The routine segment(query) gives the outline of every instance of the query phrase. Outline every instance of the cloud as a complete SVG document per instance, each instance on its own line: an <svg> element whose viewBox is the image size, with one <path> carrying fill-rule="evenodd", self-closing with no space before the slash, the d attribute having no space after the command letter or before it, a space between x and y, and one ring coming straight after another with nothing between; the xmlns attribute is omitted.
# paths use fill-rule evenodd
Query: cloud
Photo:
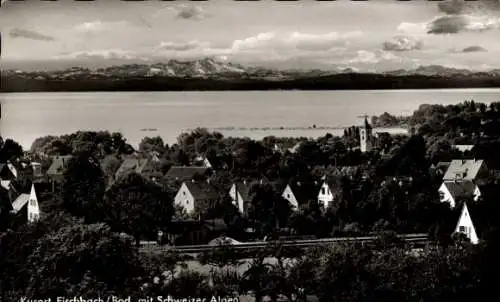
<svg viewBox="0 0 500 302"><path fill-rule="evenodd" d="M55 59L96 59L117 60L131 60L133 59L148 60L148 58L139 56L137 53L120 49L105 49L101 50L83 51L75 52L61 53L60 55L52 57Z"/></svg>
<svg viewBox="0 0 500 302"><path fill-rule="evenodd" d="M437 16L428 22L414 23L404 22L399 25L398 31L415 36L429 34L437 35L446 34L456 34L464 32L482 32L496 29L500 29L500 15L497 13L500 12L500 0L469 1L459 0L451 0L447 1L442 1L437 4L438 10L443 15Z"/></svg>
<svg viewBox="0 0 500 302"><path fill-rule="evenodd" d="M419 39L414 37L406 36L397 36L392 39L383 43L383 50L388 51L407 51L418 50L422 49L423 45L423 42Z"/></svg>
<svg viewBox="0 0 500 302"><path fill-rule="evenodd" d="M267 32L265 33L259 33L258 35L250 37L240 40L235 40L232 44L232 50L248 50L265 47L271 47L275 42L278 36L273 32Z"/></svg>
<svg viewBox="0 0 500 302"><path fill-rule="evenodd" d="M450 15L455 15L475 13L486 13L492 11L500 11L500 0L487 0L475 1L453 0L447 0L438 3L438 10L443 13Z"/></svg>
<svg viewBox="0 0 500 302"><path fill-rule="evenodd" d="M94 21L86 22L76 25L75 28L76 31L90 33L100 32L118 29L122 29L124 26L128 25L128 22L124 21L103 22L99 20Z"/></svg>
<svg viewBox="0 0 500 302"><path fill-rule="evenodd" d="M201 20L209 16L202 7L198 6L190 5L180 5L178 6L170 9L174 11L177 19L194 20Z"/></svg>
<svg viewBox="0 0 500 302"><path fill-rule="evenodd" d="M474 46L470 46L463 49L462 52L466 53L473 52L488 52L486 51L488 50L483 47L476 45Z"/></svg>
<svg viewBox="0 0 500 302"><path fill-rule="evenodd" d="M500 18L487 16L458 15L447 15L445 16L437 17L429 23L428 28L428 34L454 34L462 32L478 32L496 29L500 29Z"/></svg>
<svg viewBox="0 0 500 302"><path fill-rule="evenodd" d="M462 49L454 49L450 51L453 53L473 53L482 52L486 52L489 51L485 48L481 46L477 45L473 45Z"/></svg>
<svg viewBox="0 0 500 302"><path fill-rule="evenodd" d="M446 14L453 15L460 14L467 8L467 4L463 1L459 0L452 0L450 1L445 1L438 3L438 10Z"/></svg>
<svg viewBox="0 0 500 302"><path fill-rule="evenodd" d="M418 36L426 35L428 30L428 23L426 22L417 23L403 22L398 26L397 30L405 35Z"/></svg>
<svg viewBox="0 0 500 302"><path fill-rule="evenodd" d="M402 62L406 60L405 58L396 55L390 52L382 51L376 51L358 50L354 56L349 59L345 59L341 62L344 64L356 64L360 63L365 64L376 64L384 61L393 62Z"/></svg>
<svg viewBox="0 0 500 302"><path fill-rule="evenodd" d="M12 38L22 38L41 41L53 41L56 39L55 38L36 32L36 31L24 29L16 28L10 31L9 34Z"/></svg>
<svg viewBox="0 0 500 302"><path fill-rule="evenodd" d="M500 28L500 17L497 12L500 12L500 0L467 1L461 0L449 0L440 2L437 6L439 11L440 12L445 14L437 17L428 23L428 34L454 34L464 32L480 32Z"/></svg>
<svg viewBox="0 0 500 302"><path fill-rule="evenodd" d="M245 51L270 49L278 51L303 50L304 51L326 51L340 47L345 47L349 40L361 36L362 32L356 31L341 34L336 32L332 32L321 34L313 34L296 32L286 33L279 33L271 32L261 33L255 36L240 40L235 40L232 44L231 49L234 51Z"/></svg>
<svg viewBox="0 0 500 302"><path fill-rule="evenodd" d="M210 44L197 41L197 40L187 42L183 43L171 42L161 42L155 49L155 51L179 51L179 52L192 50L197 49L206 48L210 47Z"/></svg>

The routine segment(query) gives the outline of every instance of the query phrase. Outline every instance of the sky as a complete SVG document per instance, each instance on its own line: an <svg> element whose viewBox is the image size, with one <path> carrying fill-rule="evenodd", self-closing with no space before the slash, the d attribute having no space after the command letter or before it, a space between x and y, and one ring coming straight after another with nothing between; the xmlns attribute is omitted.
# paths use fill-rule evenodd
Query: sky
<svg viewBox="0 0 500 302"><path fill-rule="evenodd" d="M214 0L203 2L177 1L158 1L130 2L115 0L97 0L92 2L27 0L20 2L5 2L0 9L0 29L2 33L2 64L9 67L43 63L47 66L58 66L64 62L75 65L90 66L97 64L164 61L170 59L188 60L207 57L243 64L277 68L317 68L324 69L349 68L366 71L378 71L414 68L427 65L439 65L477 70L500 68L500 0L484 0L472 2L460 0L436 2L417 0L404 2L393 0L373 0L362 2L343 0L329 2L308 0L281 2L266 0L251 2L227 0Z"/></svg>

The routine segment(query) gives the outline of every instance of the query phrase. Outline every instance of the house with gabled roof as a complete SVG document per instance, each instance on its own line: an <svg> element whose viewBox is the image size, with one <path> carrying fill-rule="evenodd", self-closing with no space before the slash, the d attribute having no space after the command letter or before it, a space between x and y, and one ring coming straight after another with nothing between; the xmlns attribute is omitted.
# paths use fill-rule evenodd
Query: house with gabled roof
<svg viewBox="0 0 500 302"><path fill-rule="evenodd" d="M301 193L302 193L301 187L296 184L295 185L287 184L281 195L281 196L289 202L292 207L292 210L297 210L300 204L304 203ZM299 202L300 199L300 203Z"/></svg>
<svg viewBox="0 0 500 302"><path fill-rule="evenodd" d="M241 214L246 213L247 205L251 202L250 195L250 184L246 182L248 181L242 181L244 182L233 183L229 191L229 195L232 201L232 204L236 206L240 212Z"/></svg>
<svg viewBox="0 0 500 302"><path fill-rule="evenodd" d="M292 206L292 210L297 210L301 204L304 204L308 202L310 198L309 197L307 193L307 189L303 187L301 183L299 182L295 182L297 183L291 183L287 184L282 192L281 196L288 201L291 205Z"/></svg>
<svg viewBox="0 0 500 302"><path fill-rule="evenodd" d="M481 196L481 192L479 188L476 184L471 181L448 181L443 183L438 190L440 197L440 201L449 203L451 208L455 207L459 199L471 197L476 202Z"/></svg>
<svg viewBox="0 0 500 302"><path fill-rule="evenodd" d="M183 207L189 215L195 212L200 213L213 206L218 201L220 196L213 186L208 182L196 181L193 180L189 181L184 181L181 186L174 199L174 204Z"/></svg>
<svg viewBox="0 0 500 302"><path fill-rule="evenodd" d="M316 183L305 183L299 181L295 182L289 182L285 184L279 184L276 188L278 192L281 192L281 196L285 199L289 201L292 206L292 210L296 210L301 206L299 205L305 204L317 198L318 187Z"/></svg>
<svg viewBox="0 0 500 302"><path fill-rule="evenodd" d="M23 193L18 196L12 203L12 212L19 215L28 222L33 222L37 221L40 217L40 210L37 196L34 184L32 184L31 189L29 194Z"/></svg>
<svg viewBox="0 0 500 302"><path fill-rule="evenodd" d="M134 156L130 156L125 158L118 169L115 174L115 179L118 179L130 173L134 173L141 174L146 167L148 163L148 159Z"/></svg>
<svg viewBox="0 0 500 302"><path fill-rule="evenodd" d="M325 177L327 176L323 177L323 182L321 186L317 197L319 205L324 209L331 207L335 199L335 193L338 189L340 185L340 179L338 176L330 177Z"/></svg>
<svg viewBox="0 0 500 302"><path fill-rule="evenodd" d="M165 176L166 178L170 180L183 181L189 181L194 179L198 177L203 178L201 177L206 178L206 177L208 170L206 167L188 166L172 166L168 171Z"/></svg>
<svg viewBox="0 0 500 302"><path fill-rule="evenodd" d="M487 178L489 173L486 164L483 160L467 159L462 160L452 160L445 173L443 177L443 181L457 181L461 180L476 181L482 179Z"/></svg>
<svg viewBox="0 0 500 302"><path fill-rule="evenodd" d="M48 169L46 175L47 173L48 178L54 183L61 183L64 179L64 173L69 164L69 162L73 159L73 155L67 155L63 156L54 156L53 159L52 163Z"/></svg>
<svg viewBox="0 0 500 302"><path fill-rule="evenodd" d="M460 233L464 234L469 239L472 244L479 244L479 239L478 230L475 225L471 216L471 213L465 201L462 206L462 209L454 231L456 233Z"/></svg>

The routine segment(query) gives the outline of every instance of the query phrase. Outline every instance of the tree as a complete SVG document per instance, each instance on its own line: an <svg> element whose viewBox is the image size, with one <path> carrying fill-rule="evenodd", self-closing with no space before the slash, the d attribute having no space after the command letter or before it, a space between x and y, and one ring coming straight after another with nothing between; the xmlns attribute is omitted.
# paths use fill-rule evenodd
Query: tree
<svg viewBox="0 0 500 302"><path fill-rule="evenodd" d="M81 221L63 212L50 213L35 223L27 225L23 224L18 229L12 229L0 234L0 268L2 272L0 275L0 290L2 301L7 301L14 300L25 293L25 289L29 286L29 282L32 272L28 269L26 260L33 252L37 247L38 240L49 233L58 231L61 228L81 223Z"/></svg>
<svg viewBox="0 0 500 302"><path fill-rule="evenodd" d="M5 162L14 160L23 156L23 149L18 143L11 139L7 139L3 141L0 136L0 163L5 163Z"/></svg>
<svg viewBox="0 0 500 302"><path fill-rule="evenodd" d="M117 156L113 155L107 155L103 160L101 166L102 164L103 171L106 177L113 179L121 164L120 160Z"/></svg>
<svg viewBox="0 0 500 302"><path fill-rule="evenodd" d="M95 224L87 225L78 224L64 227L55 232L50 233L42 237L37 241L35 249L27 259L27 268L30 273L29 284L26 290L27 295L33 297L49 297L54 299L58 296L100 296L113 294L122 296L136 293L141 284L140 279L146 275L136 251L132 246L130 240L113 233L108 226L101 224Z"/></svg>
<svg viewBox="0 0 500 302"><path fill-rule="evenodd" d="M165 145L162 138L158 136L155 137L147 137L143 138L139 144L139 151L142 152L146 153L153 152L157 152L162 155L165 151Z"/></svg>
<svg viewBox="0 0 500 302"><path fill-rule="evenodd" d="M289 217L291 213L291 207L290 203L274 190L272 186L268 184L255 184L250 189L250 197L251 201L248 213L249 220L257 223L260 227L259 232L261 236L268 235L278 228L287 225Z"/></svg>
<svg viewBox="0 0 500 302"><path fill-rule="evenodd" d="M116 182L106 193L102 211L106 215L105 220L114 230L125 232L134 236L138 245L141 236L148 235L156 235L156 232L166 226L170 221L174 212L173 203L173 197L161 187L135 173L131 173Z"/></svg>
<svg viewBox="0 0 500 302"><path fill-rule="evenodd" d="M270 274L271 266L267 263L265 263L265 256L262 252L262 254L256 255L250 263L248 268L243 274L240 286L240 292L246 293L250 291L254 292L256 302L261 302L263 297L269 292L266 287L269 285L267 276Z"/></svg>
<svg viewBox="0 0 500 302"><path fill-rule="evenodd" d="M100 208L104 195L105 187L105 182L103 173L98 162L88 153L82 153L71 159L64 173L64 180L62 188L62 199L65 209L70 213L76 216L83 217L89 222L94 222L102 220Z"/></svg>

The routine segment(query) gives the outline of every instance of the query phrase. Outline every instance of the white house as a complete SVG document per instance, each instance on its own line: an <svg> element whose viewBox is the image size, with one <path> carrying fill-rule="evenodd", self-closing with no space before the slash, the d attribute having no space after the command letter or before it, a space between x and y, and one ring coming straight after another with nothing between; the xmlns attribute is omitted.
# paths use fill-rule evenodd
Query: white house
<svg viewBox="0 0 500 302"><path fill-rule="evenodd" d="M19 213L26 214L27 222L34 222L40 218L40 210L36 193L34 185L32 183L30 194L21 194L16 198L12 204L12 213Z"/></svg>
<svg viewBox="0 0 500 302"><path fill-rule="evenodd" d="M478 186L471 181L444 181L438 190L440 197L440 202L448 202L453 209L456 205L457 199L470 196L472 197L474 201L478 201L481 196L481 192Z"/></svg>
<svg viewBox="0 0 500 302"><path fill-rule="evenodd" d="M174 199L174 204L180 206L184 208L188 214L192 214L196 211L202 211L210 206L218 200L218 196L214 189L206 182L186 181L182 183L182 184Z"/></svg>
<svg viewBox="0 0 500 302"><path fill-rule="evenodd" d="M298 209L299 205L298 199L294 192L294 191L290 185L287 185L284 190L282 194L282 197L288 201L292 205L292 209L294 210ZM298 189L294 190L297 191L297 190Z"/></svg>
<svg viewBox="0 0 500 302"><path fill-rule="evenodd" d="M325 180L321 186L320 190L318 194L318 202L320 206L324 209L325 209L329 208L334 200L334 194L336 187L335 183L336 182L332 181Z"/></svg>
<svg viewBox="0 0 500 302"><path fill-rule="evenodd" d="M457 233L461 233L465 234L472 244L476 244L480 241L479 240L476 229L474 225L467 206L464 202L462 209L459 219L456 226L455 231Z"/></svg>
<svg viewBox="0 0 500 302"><path fill-rule="evenodd" d="M250 200L249 194L250 190L250 186L245 181L241 183L234 183L231 187L229 193L229 195L232 201L232 204L236 206L239 209L240 213L245 213L246 206L245 208L245 206Z"/></svg>

